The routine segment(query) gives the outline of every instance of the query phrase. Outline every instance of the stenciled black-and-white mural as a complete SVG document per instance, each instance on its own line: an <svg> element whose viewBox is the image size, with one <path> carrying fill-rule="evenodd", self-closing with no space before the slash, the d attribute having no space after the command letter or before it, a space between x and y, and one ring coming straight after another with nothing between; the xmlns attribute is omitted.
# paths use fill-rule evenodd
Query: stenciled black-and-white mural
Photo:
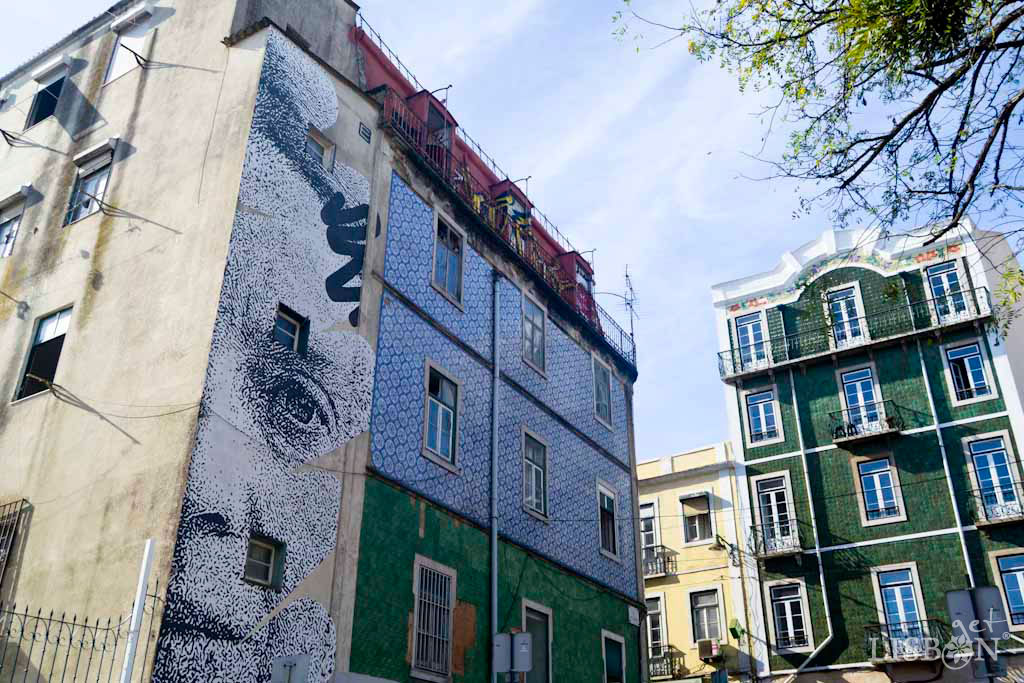
<svg viewBox="0 0 1024 683"><path fill-rule="evenodd" d="M340 478L316 461L368 429L374 360L370 345L356 332L370 188L368 179L340 163L323 163L306 144L309 128L328 130L337 121L339 104L334 86L321 67L276 31L271 29L246 157L191 465L175 550L153 680L159 683L262 683L270 681L273 661L292 654L308 657L308 681L329 681L335 667L336 633L326 608L305 594L303 583L323 562L333 563L341 495ZM252 536L271 539L284 548L283 572L278 588L265 587L242 580L248 543ZM275 317L280 304L309 323L297 351L274 339Z"/></svg>

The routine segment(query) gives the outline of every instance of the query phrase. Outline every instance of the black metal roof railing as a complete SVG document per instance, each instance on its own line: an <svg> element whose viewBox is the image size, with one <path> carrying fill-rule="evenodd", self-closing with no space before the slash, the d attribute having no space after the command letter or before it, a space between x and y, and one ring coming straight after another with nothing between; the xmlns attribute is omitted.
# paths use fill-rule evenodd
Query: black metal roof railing
<svg viewBox="0 0 1024 683"><path fill-rule="evenodd" d="M989 291L984 287L954 292L940 297L898 305L860 317L847 319L786 336L735 347L718 354L719 373L722 378L728 380L820 356L838 353L913 334L984 319L991 315L992 309Z"/></svg>

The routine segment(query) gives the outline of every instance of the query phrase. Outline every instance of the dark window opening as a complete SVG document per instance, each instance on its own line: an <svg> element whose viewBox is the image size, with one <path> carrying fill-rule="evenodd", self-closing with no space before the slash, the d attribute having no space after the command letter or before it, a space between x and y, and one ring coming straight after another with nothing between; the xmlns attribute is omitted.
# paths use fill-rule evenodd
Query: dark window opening
<svg viewBox="0 0 1024 683"><path fill-rule="evenodd" d="M250 538L247 547L243 578L249 582L272 588L277 588L281 585L284 572L285 546L280 542L264 537L255 536Z"/></svg>
<svg viewBox="0 0 1024 683"><path fill-rule="evenodd" d="M57 106L65 81L65 77L61 77L49 85L39 90L35 96L26 125L26 129L31 127L49 117L55 114Z"/></svg>
<svg viewBox="0 0 1024 683"><path fill-rule="evenodd" d="M304 354L308 344L309 320L282 304L278 304L273 332L273 338L280 344L293 351Z"/></svg>
<svg viewBox="0 0 1024 683"><path fill-rule="evenodd" d="M25 398L47 390L54 379L70 319L71 309L66 309L42 319L39 323L16 399Z"/></svg>

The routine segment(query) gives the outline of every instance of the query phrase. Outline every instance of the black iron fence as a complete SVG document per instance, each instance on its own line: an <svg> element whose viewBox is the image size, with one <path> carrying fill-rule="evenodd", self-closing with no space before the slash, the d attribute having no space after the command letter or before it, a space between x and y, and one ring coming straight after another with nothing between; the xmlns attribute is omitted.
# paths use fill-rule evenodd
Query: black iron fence
<svg viewBox="0 0 1024 683"><path fill-rule="evenodd" d="M985 287L954 292L940 297L898 305L859 317L833 321L829 324L802 332L733 348L718 354L720 376L725 378L752 372L823 353L836 352L903 335L987 317L992 311L989 291Z"/></svg>
<svg viewBox="0 0 1024 683"><path fill-rule="evenodd" d="M682 652L670 646L659 646L650 650L648 660L649 677L653 679L672 678L681 677L684 672L684 658Z"/></svg>
<svg viewBox="0 0 1024 683"><path fill-rule="evenodd" d="M125 615L103 619L81 618L77 616L0 604L0 682L90 683L117 683L121 681L132 629L132 609ZM146 597L141 620L137 623L138 641L134 663L129 672L129 681L141 683L144 679L148 660L158 634L161 601L155 588Z"/></svg>
<svg viewBox="0 0 1024 683"><path fill-rule="evenodd" d="M886 624L871 624L866 627L866 646L872 661L886 660L891 661L924 661L940 657L944 646L950 641L950 631L947 625L940 621L932 619L913 621L897 622Z"/></svg>
<svg viewBox="0 0 1024 683"><path fill-rule="evenodd" d="M761 558L799 553L802 549L796 519L787 519L767 524L753 525L751 529L751 545L754 555Z"/></svg>
<svg viewBox="0 0 1024 683"><path fill-rule="evenodd" d="M831 434L835 442L855 440L900 431L907 427L899 406L890 400L871 402L829 413Z"/></svg>
<svg viewBox="0 0 1024 683"><path fill-rule="evenodd" d="M27 507L27 502L23 499L0 506L0 581L2 581L7 562L13 548L14 537L17 531L22 514Z"/></svg>
<svg viewBox="0 0 1024 683"><path fill-rule="evenodd" d="M974 506L976 523L996 523L1024 519L1024 490L1020 482L1010 481L1005 481L1000 483L994 482L990 485L970 492Z"/></svg>
<svg viewBox="0 0 1024 683"><path fill-rule="evenodd" d="M649 577L675 574L677 570L677 560L674 552L662 545L655 545L642 548L642 559L643 573L645 578Z"/></svg>

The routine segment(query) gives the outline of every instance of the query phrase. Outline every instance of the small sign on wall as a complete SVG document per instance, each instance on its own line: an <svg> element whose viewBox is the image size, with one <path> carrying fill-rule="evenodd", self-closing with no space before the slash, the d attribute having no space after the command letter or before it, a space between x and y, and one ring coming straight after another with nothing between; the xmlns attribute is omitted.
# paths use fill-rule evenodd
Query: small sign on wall
<svg viewBox="0 0 1024 683"><path fill-rule="evenodd" d="M639 626L640 622L640 615L638 607L632 606L628 606L628 615L629 623L634 626Z"/></svg>

